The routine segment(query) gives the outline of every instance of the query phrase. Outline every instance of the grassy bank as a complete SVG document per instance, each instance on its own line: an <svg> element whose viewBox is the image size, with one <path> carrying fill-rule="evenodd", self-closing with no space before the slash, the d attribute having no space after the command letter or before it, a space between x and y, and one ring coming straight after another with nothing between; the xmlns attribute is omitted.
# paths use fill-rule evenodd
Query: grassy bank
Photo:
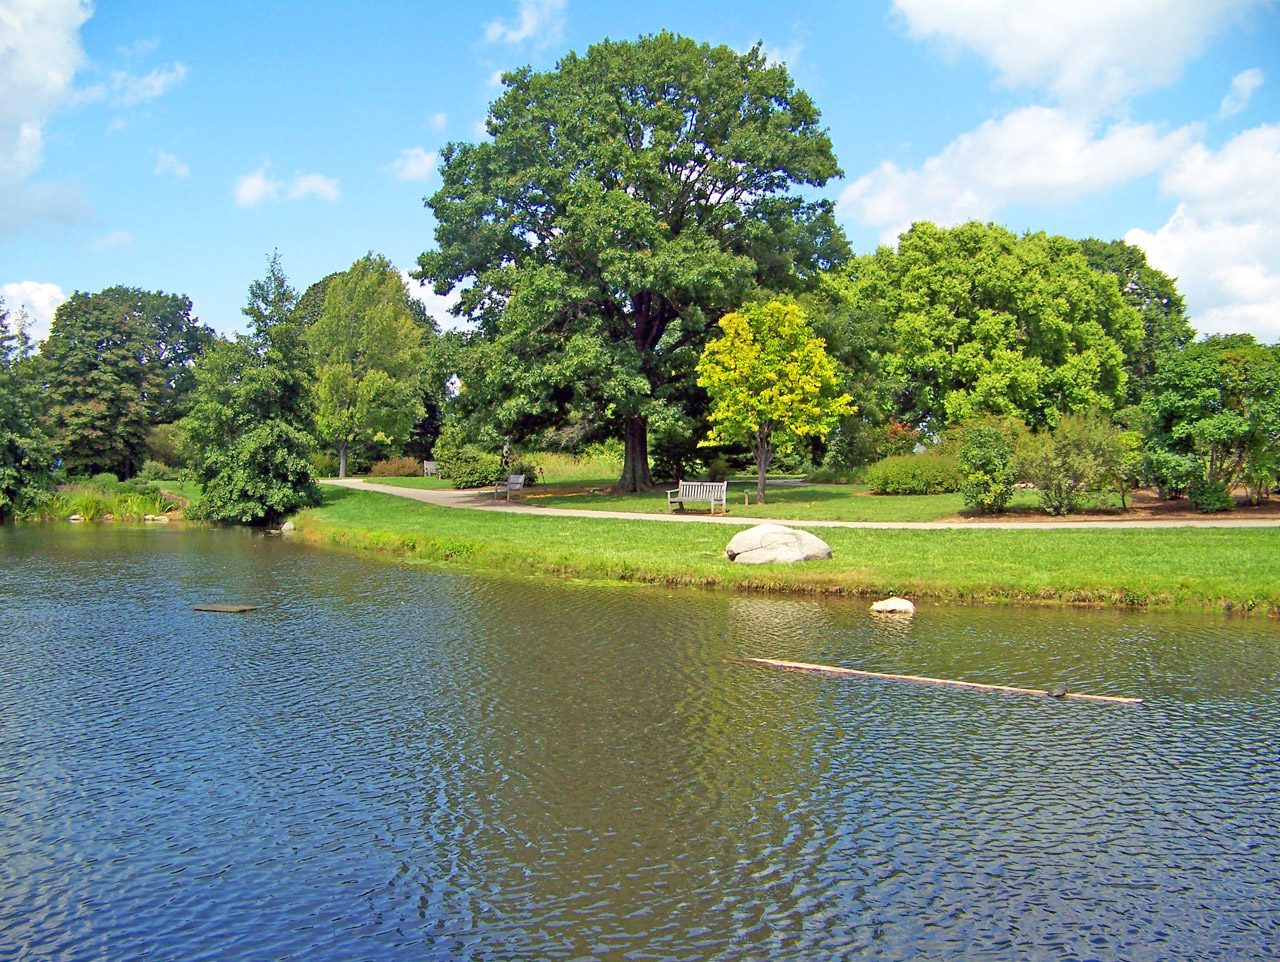
<svg viewBox="0 0 1280 962"><path fill-rule="evenodd" d="M391 556L465 566L571 577L761 591L800 592L876 596L898 593L919 600L962 602L1016 602L1249 611L1280 614L1280 529L1165 529L893 530L823 529L817 533L833 547L833 560L798 565L741 566L726 561L722 549L737 528L727 525L681 524L610 519L528 516L444 508L359 490L325 488L325 503L296 517L300 537L317 544L372 550Z"/></svg>

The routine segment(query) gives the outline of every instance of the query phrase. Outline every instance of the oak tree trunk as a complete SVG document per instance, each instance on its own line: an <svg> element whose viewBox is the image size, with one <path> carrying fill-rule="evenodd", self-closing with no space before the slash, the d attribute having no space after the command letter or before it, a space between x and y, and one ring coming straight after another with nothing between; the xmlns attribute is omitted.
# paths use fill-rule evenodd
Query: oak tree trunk
<svg viewBox="0 0 1280 962"><path fill-rule="evenodd" d="M619 491L632 493L652 490L653 486L649 467L647 445L647 421L642 416L628 416L625 420L625 453L622 474L617 486Z"/></svg>

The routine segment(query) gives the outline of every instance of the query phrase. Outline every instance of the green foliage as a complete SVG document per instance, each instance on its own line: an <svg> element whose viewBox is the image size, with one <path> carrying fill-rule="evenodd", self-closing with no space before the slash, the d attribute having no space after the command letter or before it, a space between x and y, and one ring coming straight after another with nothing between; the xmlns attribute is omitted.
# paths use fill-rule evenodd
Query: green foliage
<svg viewBox="0 0 1280 962"><path fill-rule="evenodd" d="M1075 240L1038 233L1019 237L1001 227L972 222L946 230L922 221L901 236L897 250L887 247L850 262L842 295L851 310L882 318L893 334L893 347L883 360L887 376L901 383L898 413L913 424L936 427L984 415L1015 416L1032 425L1053 425L1062 414L1097 408L1111 411L1125 396L1125 352L1137 347L1143 332L1138 313L1123 302L1114 277L1092 270Z"/></svg>
<svg viewBox="0 0 1280 962"><path fill-rule="evenodd" d="M730 467L728 462L723 455L716 455L705 461L705 472L707 481L721 482L725 481L730 472Z"/></svg>
<svg viewBox="0 0 1280 962"><path fill-rule="evenodd" d="M170 466L162 462L148 459L136 477L140 480L147 481L172 480L178 476L179 472Z"/></svg>
<svg viewBox="0 0 1280 962"><path fill-rule="evenodd" d="M712 445L747 441L753 445L758 473L758 499L764 504L766 471L777 446L787 447L807 436L823 437L841 417L852 412L851 398L839 391L834 362L825 350L825 342L812 333L799 306L772 301L749 305L720 319L722 336L708 343L698 364L698 385L706 389L714 404L710 416L713 428L705 444Z"/></svg>
<svg viewBox="0 0 1280 962"><path fill-rule="evenodd" d="M1192 505L1201 513L1213 513L1232 510L1235 505L1227 484L1223 481L1198 476L1189 483L1188 498Z"/></svg>
<svg viewBox="0 0 1280 962"><path fill-rule="evenodd" d="M310 457L312 468L312 476L318 478L336 477L338 469L338 456L331 451L318 450L313 451Z"/></svg>
<svg viewBox="0 0 1280 962"><path fill-rule="evenodd" d="M1016 475L1015 445L1010 431L990 422L973 422L964 427L957 459L962 475L960 490L966 506L976 509L981 513L1001 513L1011 498Z"/></svg>
<svg viewBox="0 0 1280 962"><path fill-rule="evenodd" d="M422 475L423 471L422 462L413 457L395 457L376 462L370 468L369 473L370 477L417 477Z"/></svg>
<svg viewBox="0 0 1280 962"><path fill-rule="evenodd" d="M1267 468L1280 454L1280 347L1259 346L1250 335L1218 335L1162 355L1149 382L1151 390L1143 405L1152 427L1147 448L1194 459L1198 467L1194 479L1206 482L1198 490L1205 492L1206 503L1217 503L1217 483L1229 490L1252 475L1263 482Z"/></svg>
<svg viewBox="0 0 1280 962"><path fill-rule="evenodd" d="M422 371L428 358L423 343L425 333L408 310L403 282L399 274L386 258L369 253L328 283L321 315L306 331L306 338L316 363L316 424L321 437L335 445L339 460L339 477L345 476L348 447L357 441L404 444L414 424L422 414Z"/></svg>
<svg viewBox="0 0 1280 962"><path fill-rule="evenodd" d="M1194 457L1174 452L1149 441L1143 452L1140 476L1145 483L1155 487L1161 500L1173 500L1185 496L1190 485L1201 473L1200 465Z"/></svg>
<svg viewBox="0 0 1280 962"><path fill-rule="evenodd" d="M119 486L120 480L116 475L110 472L101 472L93 476L90 481L90 484L106 492L111 492Z"/></svg>
<svg viewBox="0 0 1280 962"><path fill-rule="evenodd" d="M13 515L24 515L36 509L51 493L53 458L51 446L41 429L39 421L40 390L32 363L32 348L25 330L25 316L20 314L12 329L8 312L0 299L0 524Z"/></svg>
<svg viewBox="0 0 1280 962"><path fill-rule="evenodd" d="M954 492L960 489L962 481L961 469L955 458L934 454L906 454L890 456L872 465L865 471L863 480L873 493L883 495L925 495Z"/></svg>
<svg viewBox="0 0 1280 962"><path fill-rule="evenodd" d="M1078 512L1089 499L1094 499L1109 491L1114 491L1120 496L1122 508L1126 507L1127 488L1135 479L1142 460L1141 437L1135 432L1121 430L1099 411L1084 415L1069 415L1062 418L1054 429L1022 438L1017 446L1019 474L1036 485L1042 509L1053 516Z"/></svg>
<svg viewBox="0 0 1280 962"><path fill-rule="evenodd" d="M115 286L95 294L77 293L57 308L49 337L41 347L41 369L45 380L46 426L64 463L71 472L111 471L128 478L142 465L148 451L148 435L151 425L173 421L187 410L194 385L193 363L215 338L212 332L190 316L191 304L187 297Z"/></svg>
<svg viewBox="0 0 1280 962"><path fill-rule="evenodd" d="M1138 312L1143 326L1142 341L1127 351L1126 362L1128 400L1130 404L1138 404L1146 392L1147 382L1155 370L1157 358L1163 353L1182 349L1196 336L1186 316L1184 300L1177 290L1176 281L1148 264L1145 253L1139 248L1118 240L1106 243L1096 239L1087 239L1080 242L1081 250L1093 270L1115 275L1123 301Z"/></svg>
<svg viewBox="0 0 1280 962"><path fill-rule="evenodd" d="M272 256L266 277L251 284L245 315L251 320L252 334L216 344L199 362L191 412L179 424L184 448L188 451L196 480L203 485L202 495L187 508L186 516L208 520L271 524L303 506L317 503L320 494L312 479L310 457L315 448L307 387L311 378L305 345L292 317L295 297L279 264L278 254Z"/></svg>
<svg viewBox="0 0 1280 962"><path fill-rule="evenodd" d="M437 462L441 477L449 481L457 489L477 488L492 485L507 474L516 472L504 472L500 456L487 452L476 446L467 444L457 447L437 448Z"/></svg>
<svg viewBox="0 0 1280 962"><path fill-rule="evenodd" d="M486 142L446 145L442 152L443 185L427 202L436 218L437 251L421 254L417 276L433 282L437 293L457 292L460 314L479 323L459 361L462 408L518 442L580 417L624 430L627 444L621 484L631 491L649 487L648 420L655 405L678 403L694 416L693 370L714 319L735 307L757 283L783 290L814 283L818 272L848 255L830 201L809 202L788 192L795 185L821 186L840 173L811 98L795 88L784 66L770 63L759 46L745 53L701 44L665 32L630 42L607 41L591 46L584 57L571 52L546 74L526 68L503 75L506 91L490 108Z"/></svg>

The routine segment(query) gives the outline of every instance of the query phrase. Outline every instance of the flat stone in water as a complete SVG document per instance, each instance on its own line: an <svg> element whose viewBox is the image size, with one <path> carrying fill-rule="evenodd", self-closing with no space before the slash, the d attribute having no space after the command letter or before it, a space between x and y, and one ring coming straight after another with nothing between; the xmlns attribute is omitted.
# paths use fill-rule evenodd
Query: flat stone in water
<svg viewBox="0 0 1280 962"><path fill-rule="evenodd" d="M193 610L198 611L224 613L242 613L255 610L260 606L252 605L222 604L209 604L196 606Z"/></svg>

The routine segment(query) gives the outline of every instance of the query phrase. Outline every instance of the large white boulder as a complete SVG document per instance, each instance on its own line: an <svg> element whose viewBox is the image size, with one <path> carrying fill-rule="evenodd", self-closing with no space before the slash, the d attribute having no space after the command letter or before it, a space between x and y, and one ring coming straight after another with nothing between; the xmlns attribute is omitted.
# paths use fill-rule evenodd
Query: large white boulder
<svg viewBox="0 0 1280 962"><path fill-rule="evenodd" d="M832 558L830 547L823 540L808 532L775 524L762 524L740 532L733 537L726 548L726 556L735 563L758 564L775 562L790 563L811 560Z"/></svg>
<svg viewBox="0 0 1280 962"><path fill-rule="evenodd" d="M916 609L913 603L906 599L897 596L875 602L871 607L870 612L880 614L907 615L914 615Z"/></svg>

